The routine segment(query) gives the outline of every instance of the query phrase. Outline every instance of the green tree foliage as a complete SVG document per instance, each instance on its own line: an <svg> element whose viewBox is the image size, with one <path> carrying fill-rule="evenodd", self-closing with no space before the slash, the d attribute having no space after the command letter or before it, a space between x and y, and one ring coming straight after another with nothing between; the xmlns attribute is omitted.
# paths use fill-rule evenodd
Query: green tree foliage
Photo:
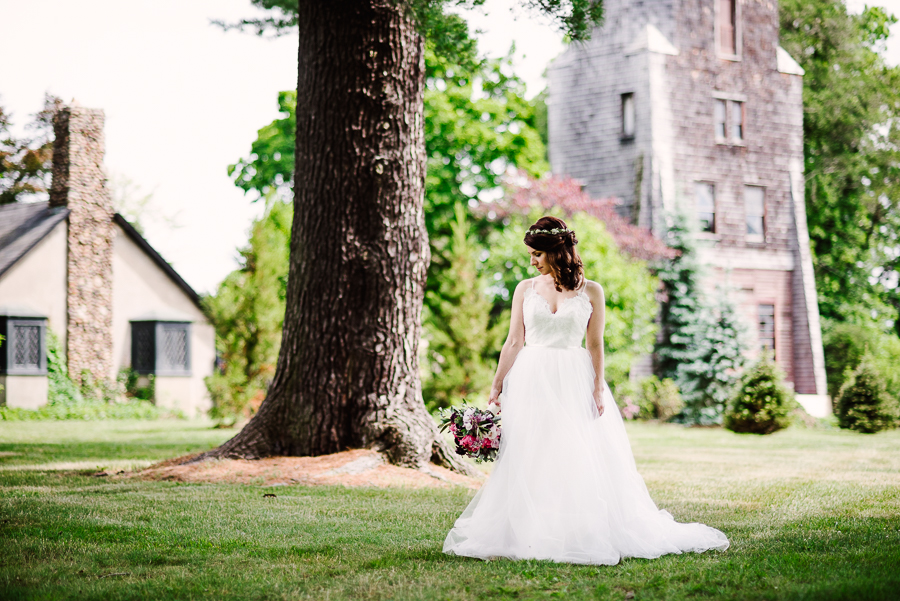
<svg viewBox="0 0 900 601"><path fill-rule="evenodd" d="M684 407L684 402L676 384L673 380L666 378L661 380L655 376L649 376L636 381L630 380L619 385L616 389L616 401L626 419L638 419L645 420L656 419L662 421L667 421L680 414Z"/></svg>
<svg viewBox="0 0 900 601"><path fill-rule="evenodd" d="M896 427L900 412L898 412L898 402L886 392L884 381L874 363L870 354L866 354L842 387L836 402L836 413L841 427L864 433L872 433Z"/></svg>
<svg viewBox="0 0 900 601"><path fill-rule="evenodd" d="M296 91L283 91L278 94L278 107L282 117L258 130L257 139L252 143L250 156L228 167L228 174L234 178L235 185L247 192L255 192L257 199L269 196L276 193L288 199L293 177L295 152L294 145L296 126Z"/></svg>
<svg viewBox="0 0 900 601"><path fill-rule="evenodd" d="M725 411L724 420L725 428L740 433L769 434L789 426L791 422L790 414L796 405L793 393L785 384L783 372L773 359L770 353L763 353L759 360L743 375Z"/></svg>
<svg viewBox="0 0 900 601"><path fill-rule="evenodd" d="M253 413L262 401L275 370L285 310L285 294L289 260L289 246L293 204L272 198L264 215L253 223L248 246L241 251L241 267L227 276L214 296L206 299L206 307L216 329L217 349L221 362L220 369L206 380L214 405L211 415L224 424L230 424Z"/></svg>
<svg viewBox="0 0 900 601"><path fill-rule="evenodd" d="M833 399L837 399L839 392L853 371L868 352L870 366L879 372L885 383L887 393L896 399L900 399L900 339L892 333L888 333L876 327L872 324L836 323L829 320L823 320L823 342L828 390Z"/></svg>
<svg viewBox="0 0 900 601"><path fill-rule="evenodd" d="M11 130L12 123L10 114L0 105L0 204L6 204L23 200L47 193L51 173L52 151L52 117L61 100L47 94L43 110L35 115L25 128L31 135L18 138L14 136Z"/></svg>
<svg viewBox="0 0 900 601"><path fill-rule="evenodd" d="M745 329L726 290L720 288L716 299L709 299L700 286L701 268L686 217L678 215L668 233L667 244L680 253L674 258L663 262L659 272L659 277L665 288L667 298L660 311L662 335L655 348L658 373L663 377L674 379L686 404L680 419L688 423L701 424L719 423L727 401L744 362L745 342Z"/></svg>
<svg viewBox="0 0 900 601"><path fill-rule="evenodd" d="M836 321L876 322L879 327L893 319L894 329L900 335L898 274L900 257L896 250L900 239L900 68L885 64L883 53L894 18L878 7L865 8L860 15L850 14L843 0L784 0L780 2L781 44L804 67L804 141L807 214L821 315Z"/></svg>
<svg viewBox="0 0 900 601"><path fill-rule="evenodd" d="M432 297L426 308L424 321L427 341L427 363L430 372L423 381L423 392L427 407L431 410L460 403L464 399L485 398L492 382L495 366L494 358L501 344L501 337L505 334L502 323L492 326L490 322L491 303L486 293L486 285L478 268L481 249L471 232L465 208L457 203L452 229L452 237L448 254L449 264L439 282L438 290L427 293Z"/></svg>
<svg viewBox="0 0 900 601"><path fill-rule="evenodd" d="M496 199L501 192L501 180L511 167L533 176L543 175L550 167L545 160L545 147L536 128L534 104L525 99L525 84L511 72L511 57L474 63L453 63L426 49L425 133L427 161L426 192L426 221L434 255L433 260L439 268L446 264L442 253L448 241L456 204L460 202L474 204L481 200Z"/></svg>
<svg viewBox="0 0 900 601"><path fill-rule="evenodd" d="M649 270L646 262L632 258L621 251L601 221L585 213L574 213L565 217L567 225L574 230L579 241L577 248L583 261L587 278L600 283L606 292L606 327L604 339L606 356L605 377L612 388L626 380L634 359L651 351L656 331L655 319L657 312L655 293L658 283ZM491 232L486 245L488 256L483 268L492 284L490 290L494 299L496 313L511 306L512 292L519 281L532 277L529 258L523 242L524 234L529 225L549 212L536 205L529 213L511 212L504 218L504 227ZM562 216L560 209L548 213Z"/></svg>
<svg viewBox="0 0 900 601"><path fill-rule="evenodd" d="M459 51L461 39L458 28L458 16L445 11L446 6L468 8L484 5L484 0L395 0L408 8L417 21L422 32L443 56ZM522 0L522 4L538 13L555 19L561 31L572 41L583 41L589 38L594 25L601 23L603 16L603 2L599 0ZM251 30L260 35L271 33L277 35L292 31L297 25L297 0L250 0L254 6L270 12L263 18L245 19L233 24L216 22L227 29Z"/></svg>

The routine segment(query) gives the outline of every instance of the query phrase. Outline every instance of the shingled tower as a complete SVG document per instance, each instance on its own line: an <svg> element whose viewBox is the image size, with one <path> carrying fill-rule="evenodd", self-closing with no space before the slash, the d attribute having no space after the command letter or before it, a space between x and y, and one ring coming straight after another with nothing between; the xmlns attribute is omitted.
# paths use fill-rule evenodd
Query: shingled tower
<svg viewBox="0 0 900 601"><path fill-rule="evenodd" d="M549 151L553 172L581 180L592 195L619 197L623 215L661 235L668 216L678 208L696 217L701 254L717 282L729 281L737 291L737 300L759 348L772 348L798 393L818 396L805 401L826 406L825 370L803 195L802 68L778 45L779 29L778 8L776 0L605 0L606 20L586 44L572 44L549 68Z"/></svg>
<svg viewBox="0 0 900 601"><path fill-rule="evenodd" d="M67 207L70 212L68 218L67 298L67 355L70 375L80 383L83 373L89 373L96 382L107 379L112 369L112 264L114 232L113 217L114 213L103 166L105 148L103 131L105 118L102 110L84 108L74 104L58 111L54 121L55 138L53 160L53 178L50 193L50 207Z"/></svg>

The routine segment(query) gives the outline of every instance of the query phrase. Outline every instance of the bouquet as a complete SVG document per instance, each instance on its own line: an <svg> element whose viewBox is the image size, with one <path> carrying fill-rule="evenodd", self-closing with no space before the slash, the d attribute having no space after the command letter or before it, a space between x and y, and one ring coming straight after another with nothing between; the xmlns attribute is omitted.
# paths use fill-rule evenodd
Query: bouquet
<svg viewBox="0 0 900 601"><path fill-rule="evenodd" d="M441 432L449 430L455 439L457 454L474 458L478 462L494 460L500 447L501 430L499 412L499 407L494 404L489 405L488 410L481 410L475 407L467 406L464 400L462 407L452 407L440 410L440 428ZM496 414L491 408L496 408Z"/></svg>

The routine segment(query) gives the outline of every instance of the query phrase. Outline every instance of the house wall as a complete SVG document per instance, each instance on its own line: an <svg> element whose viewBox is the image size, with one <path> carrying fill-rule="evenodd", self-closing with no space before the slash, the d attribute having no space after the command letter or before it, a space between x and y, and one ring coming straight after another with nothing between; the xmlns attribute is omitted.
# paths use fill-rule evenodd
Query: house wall
<svg viewBox="0 0 900 601"><path fill-rule="evenodd" d="M204 381L205 377L212 374L215 358L214 330L203 313L193 302L125 233L120 227L115 226L116 233L113 255L113 368L111 376L115 376L121 368L131 366L131 344L130 321L143 319L182 320L191 322L191 376L156 378L157 403L162 406L178 409L189 415L195 415L210 409L211 403Z"/></svg>
<svg viewBox="0 0 900 601"><path fill-rule="evenodd" d="M67 253L66 249L67 223L63 220L39 243L8 270L0 279L0 308L9 309L23 309L48 318L48 326L59 338L63 348L65 348L67 328L66 282L66 271Z"/></svg>
<svg viewBox="0 0 900 601"><path fill-rule="evenodd" d="M0 406L36 410L47 403L49 383L46 375L37 376L25 375L0 375Z"/></svg>

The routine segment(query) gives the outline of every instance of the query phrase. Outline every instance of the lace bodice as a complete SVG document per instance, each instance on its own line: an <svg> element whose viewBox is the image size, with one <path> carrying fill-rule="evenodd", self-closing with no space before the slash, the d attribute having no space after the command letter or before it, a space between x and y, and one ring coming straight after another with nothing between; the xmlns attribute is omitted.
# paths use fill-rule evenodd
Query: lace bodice
<svg viewBox="0 0 900 601"><path fill-rule="evenodd" d="M572 347L581 347L593 308L583 288L576 296L561 300L556 313L552 313L549 303L541 295L534 291L533 284L526 288L523 309L525 328L525 346L539 346L563 348Z"/></svg>

